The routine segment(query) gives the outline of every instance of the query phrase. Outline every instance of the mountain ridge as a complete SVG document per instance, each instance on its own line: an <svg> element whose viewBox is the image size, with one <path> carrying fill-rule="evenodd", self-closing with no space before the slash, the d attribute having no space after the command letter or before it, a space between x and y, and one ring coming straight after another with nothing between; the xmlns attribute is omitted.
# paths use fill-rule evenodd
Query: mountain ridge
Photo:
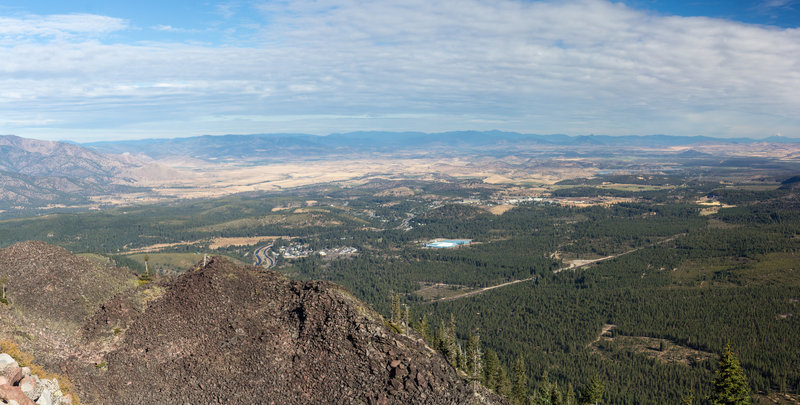
<svg viewBox="0 0 800 405"><path fill-rule="evenodd" d="M106 153L127 153L155 158L162 158L171 154L190 156L197 158L256 158L259 151L285 156L301 151L304 155L332 155L337 153L378 152L391 152L423 150L433 147L452 149L456 147L471 149L486 147L499 148L512 148L517 145L586 146L683 146L707 143L727 143L742 144L763 142L800 143L800 139L781 137L773 137L763 140L747 138L715 138L703 136L641 135L614 136L604 135L587 135L571 136L559 134L545 135L496 131L454 131L434 133L406 132L365 131L319 135L283 133L272 133L241 135L208 135L180 138L90 142L81 145Z"/></svg>

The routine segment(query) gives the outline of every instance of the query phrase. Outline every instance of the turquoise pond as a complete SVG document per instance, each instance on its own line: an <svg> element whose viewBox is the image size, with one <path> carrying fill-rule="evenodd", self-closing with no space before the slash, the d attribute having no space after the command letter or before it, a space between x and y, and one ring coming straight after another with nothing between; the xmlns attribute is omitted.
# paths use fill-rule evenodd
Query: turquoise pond
<svg viewBox="0 0 800 405"><path fill-rule="evenodd" d="M451 240L441 240L430 242L425 244L425 247L432 248L450 248L462 245L470 244L471 240L467 239L453 239Z"/></svg>

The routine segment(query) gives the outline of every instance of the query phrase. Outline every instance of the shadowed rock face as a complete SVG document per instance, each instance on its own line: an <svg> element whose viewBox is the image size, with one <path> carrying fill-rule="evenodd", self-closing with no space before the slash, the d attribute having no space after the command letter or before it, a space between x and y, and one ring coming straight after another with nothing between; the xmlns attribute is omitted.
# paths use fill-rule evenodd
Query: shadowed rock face
<svg viewBox="0 0 800 405"><path fill-rule="evenodd" d="M491 396L473 394L443 358L417 339L395 334L385 327L378 315L336 284L317 281L306 282L285 280L279 273L238 266L215 257L206 267L187 272L170 285L164 295L152 301L146 310L123 322L128 326L123 337L105 357L107 370L100 370L82 398L99 403L263 403L286 404L330 403L420 403L443 404L493 402ZM105 307L89 321L86 328L96 335L98 328L113 326L116 314L130 314L123 299Z"/></svg>

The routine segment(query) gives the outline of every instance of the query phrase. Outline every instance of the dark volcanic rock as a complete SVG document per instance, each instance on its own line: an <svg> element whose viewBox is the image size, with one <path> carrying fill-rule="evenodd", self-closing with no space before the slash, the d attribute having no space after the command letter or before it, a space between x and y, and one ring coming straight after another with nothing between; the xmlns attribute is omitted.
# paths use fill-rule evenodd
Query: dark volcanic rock
<svg viewBox="0 0 800 405"><path fill-rule="evenodd" d="M0 249L0 276L7 277L7 297L14 307L26 315L61 322L67 322L81 325L104 302L122 290L135 287L135 278L130 271L96 263L72 254L64 249L39 241L30 241L16 244L4 249Z"/></svg>
<svg viewBox="0 0 800 405"><path fill-rule="evenodd" d="M497 402L496 396L474 394L445 360L419 340L394 333L384 326L381 317L342 288L332 283L291 281L274 272L239 266L215 257L205 268L188 272L177 279L160 298L154 300L131 322L121 343L106 355L107 370L98 372L93 386L82 397L98 403L138 404L143 403L270 403L278 404L351 403L363 404L406 403L452 404ZM113 323L109 318L118 313L130 313L119 309L125 302L119 302L102 311L94 318L104 324Z"/></svg>

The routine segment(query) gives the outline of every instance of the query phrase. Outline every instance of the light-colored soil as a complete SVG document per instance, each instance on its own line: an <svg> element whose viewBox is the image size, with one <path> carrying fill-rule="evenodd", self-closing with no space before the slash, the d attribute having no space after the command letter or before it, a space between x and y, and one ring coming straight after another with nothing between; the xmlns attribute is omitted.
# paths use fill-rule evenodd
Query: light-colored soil
<svg viewBox="0 0 800 405"><path fill-rule="evenodd" d="M205 243L209 243L209 249L218 249L233 246L244 246L255 245L267 241L272 241L281 238L286 238L291 239L291 237L279 236L253 236L251 237L221 237L208 240L182 241L184 242L167 243L155 244L139 248L127 250L123 254L154 253L172 247L193 245Z"/></svg>
<svg viewBox="0 0 800 405"><path fill-rule="evenodd" d="M167 243L155 244L139 248L131 249L121 253L126 254L151 253L160 251L164 249L172 247L190 245L202 242L200 241L195 241L193 242L183 242Z"/></svg>
<svg viewBox="0 0 800 405"><path fill-rule="evenodd" d="M243 192L272 191L288 189L314 184L333 183L352 185L362 184L373 179L423 179L435 180L441 176L481 179L487 184L502 183L524 185L538 185L551 184L567 178L590 177L595 173L595 169L586 169L569 160L554 162L552 166L544 169L538 165L525 166L522 161L520 166L510 167L507 162L493 158L411 158L401 157L378 157L370 159L344 159L318 160L310 163L301 161L247 166L240 164L200 162L196 161L161 161L157 176L141 176L141 180L135 184L152 188L153 192L112 195L93 198L97 206L104 204L117 205L138 203L152 203L179 198L213 198ZM381 192L396 196L411 195L417 191L401 187Z"/></svg>
<svg viewBox="0 0 800 405"><path fill-rule="evenodd" d="M414 293L426 300L435 300L461 294L470 290L467 286L439 283L420 283L421 287L417 290Z"/></svg>
<svg viewBox="0 0 800 405"><path fill-rule="evenodd" d="M213 239L209 247L211 249L218 249L233 246L249 246L259 244L263 242L276 240L282 238L279 236L255 236L253 237L222 237ZM283 238L291 239L288 236Z"/></svg>
<svg viewBox="0 0 800 405"><path fill-rule="evenodd" d="M796 405L800 404L800 395L796 394L780 393L771 393L765 396L760 395L756 397L757 401L757 404L762 405L780 404L781 405Z"/></svg>
<svg viewBox="0 0 800 405"><path fill-rule="evenodd" d="M491 213L495 215L501 215L506 212L514 208L514 206L512 205L502 204L504 205L497 205L489 207L487 210Z"/></svg>

